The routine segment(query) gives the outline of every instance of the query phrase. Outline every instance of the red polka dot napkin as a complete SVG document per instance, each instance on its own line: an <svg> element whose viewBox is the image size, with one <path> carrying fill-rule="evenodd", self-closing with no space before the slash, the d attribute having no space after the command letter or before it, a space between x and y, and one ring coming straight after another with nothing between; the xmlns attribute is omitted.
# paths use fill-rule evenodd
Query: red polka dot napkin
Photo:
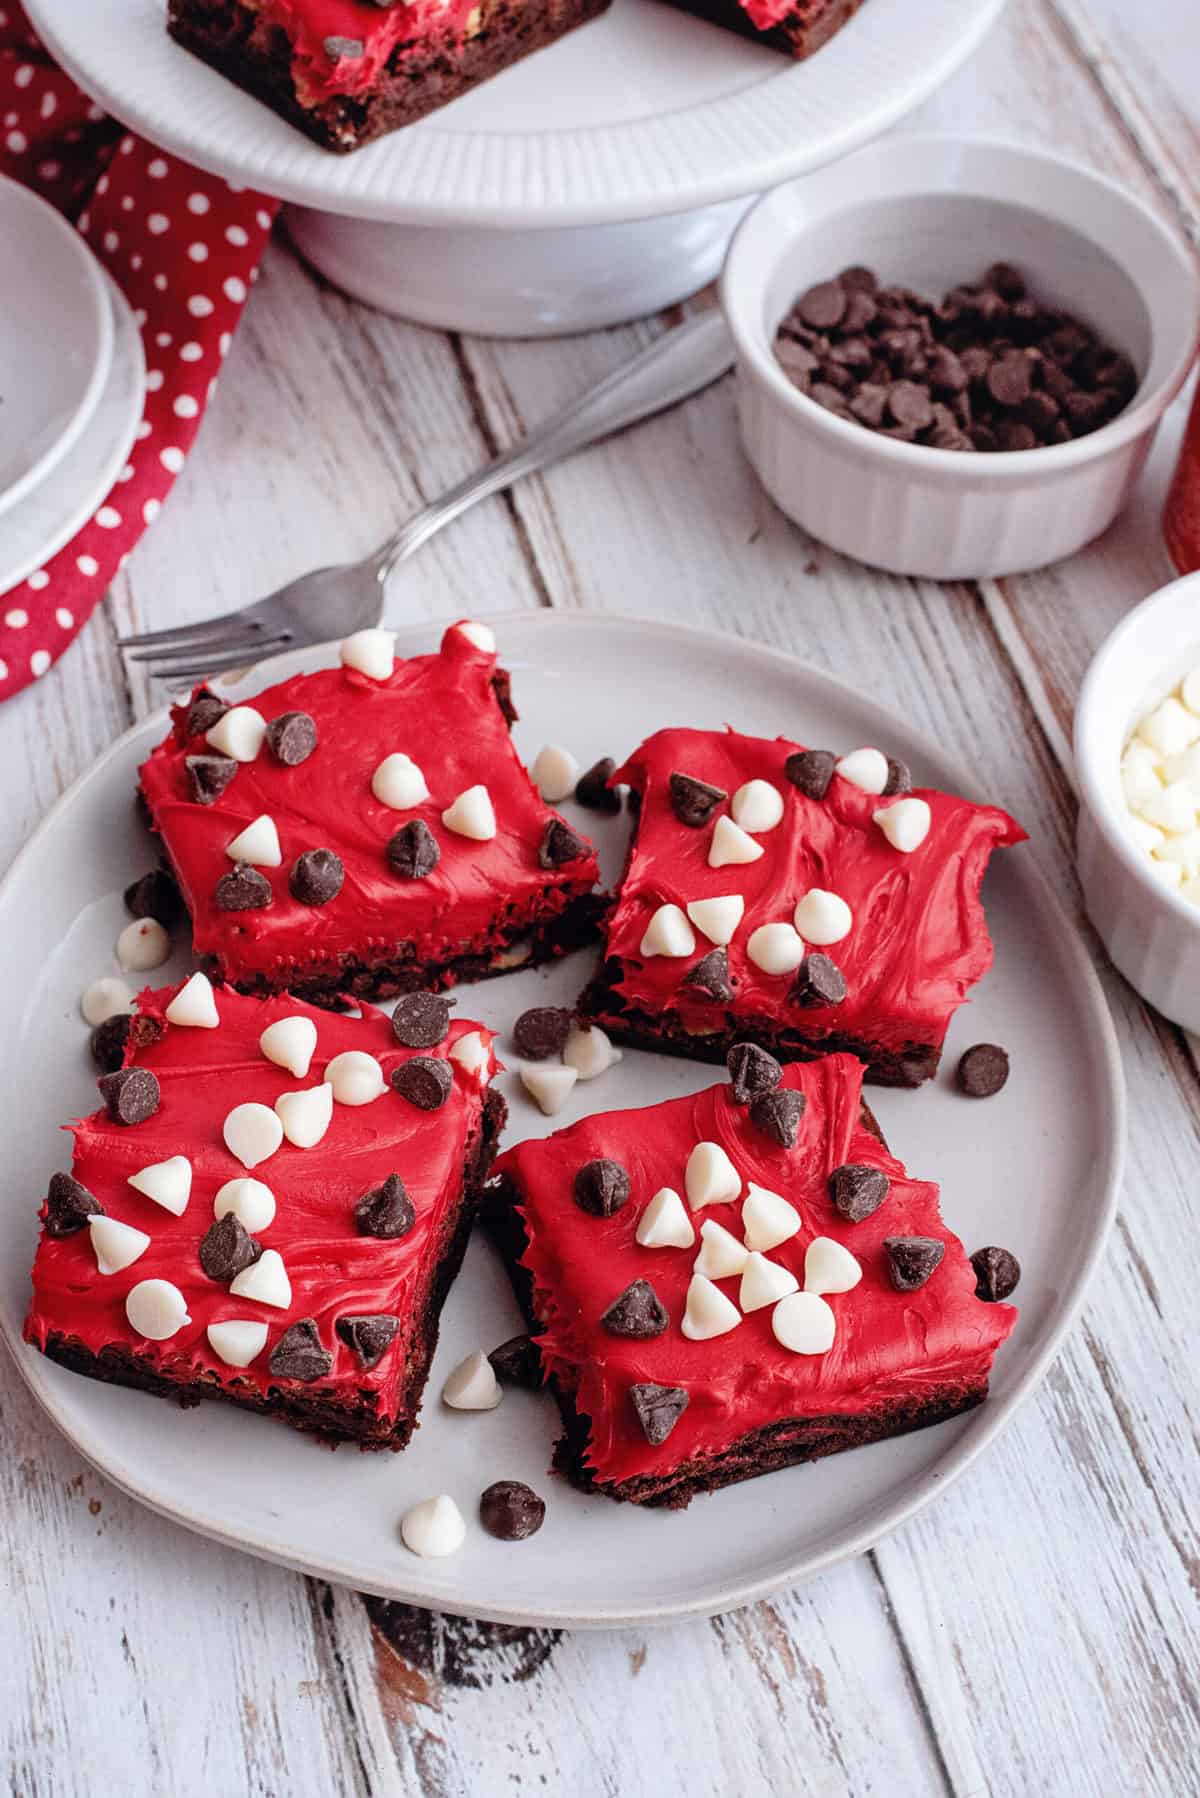
<svg viewBox="0 0 1200 1798"><path fill-rule="evenodd" d="M16 0L0 0L0 172L29 186L69 215L128 299L143 335L148 373L145 410L129 460L111 493L77 537L20 585L0 597L0 701L44 674L80 630L116 572L162 507L195 438L267 242L277 203L203 173L128 133L101 112L45 54Z"/></svg>

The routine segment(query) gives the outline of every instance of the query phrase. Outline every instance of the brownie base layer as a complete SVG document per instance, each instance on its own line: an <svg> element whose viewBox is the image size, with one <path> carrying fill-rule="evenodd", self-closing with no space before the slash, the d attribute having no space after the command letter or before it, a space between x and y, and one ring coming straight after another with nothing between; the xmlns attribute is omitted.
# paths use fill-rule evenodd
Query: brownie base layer
<svg viewBox="0 0 1200 1798"><path fill-rule="evenodd" d="M784 1419L735 1439L722 1453L687 1460L662 1477L642 1477L616 1482L600 1480L585 1460L592 1420L577 1408L572 1390L551 1374L544 1381L559 1407L564 1432L554 1448L554 1466L581 1490L651 1507L683 1509L698 1495L787 1467L933 1426L976 1407L987 1397L988 1380L946 1382L904 1402L884 1403L854 1417L835 1414ZM520 1262L528 1240L517 1208L521 1195L516 1183L504 1175L487 1190L482 1219L504 1262L534 1342L543 1325L537 1313L532 1279ZM863 1124L886 1146L877 1121L864 1105Z"/></svg>
<svg viewBox="0 0 1200 1798"><path fill-rule="evenodd" d="M47 1339L43 1353L61 1365L91 1378L172 1399L184 1409L214 1399L275 1417L334 1446L343 1441L356 1442L362 1449L404 1449L418 1425L418 1412L438 1338L442 1308L462 1263L508 1113L503 1096L489 1091L485 1098L481 1125L464 1178L460 1203L447 1219L442 1249L409 1350L405 1382L396 1417L380 1420L371 1395L361 1392L353 1402L289 1386L273 1387L264 1395L257 1388L223 1383L211 1374L183 1383L148 1368L128 1347L113 1344L94 1354L77 1339L55 1331Z"/></svg>
<svg viewBox="0 0 1200 1798"><path fill-rule="evenodd" d="M783 51L798 61L814 55L853 17L866 0L830 0L824 6L803 0L773 26L764 30L755 26L738 0L669 0L678 8L757 42Z"/></svg>
<svg viewBox="0 0 1200 1798"><path fill-rule="evenodd" d="M916 1089L936 1074L941 1058L941 1047L912 1041L896 1049L851 1033L835 1031L818 1037L805 1034L802 1029L765 1018L739 1018L714 1002L712 1031L702 1034L688 1029L674 1012L654 1017L627 1004L617 988L622 964L610 957L579 999L581 1017L600 1026L616 1041L630 1046L722 1065L733 1045L750 1041L771 1052L781 1062L810 1061L841 1052L849 1052L866 1064L866 1078L874 1084Z"/></svg>
<svg viewBox="0 0 1200 1798"><path fill-rule="evenodd" d="M169 29L175 40L329 150L345 153L417 120L607 9L610 0L543 0L537 7L520 5L520 0L494 0L483 6L483 25L470 39L447 33L419 46L401 46L375 87L360 95L336 95L309 107L300 100L293 81L291 43L281 27L265 35L258 14L239 0L170 0Z"/></svg>

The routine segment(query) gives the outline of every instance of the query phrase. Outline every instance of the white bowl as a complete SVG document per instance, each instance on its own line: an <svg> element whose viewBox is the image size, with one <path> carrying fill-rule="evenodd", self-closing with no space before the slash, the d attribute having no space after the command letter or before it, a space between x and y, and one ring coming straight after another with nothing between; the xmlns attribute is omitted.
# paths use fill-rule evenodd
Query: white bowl
<svg viewBox="0 0 1200 1798"><path fill-rule="evenodd" d="M1200 284L1189 253L1137 199L1091 172L1043 153L989 141L915 137L888 139L767 194L740 225L722 277L722 303L737 343L739 412L745 449L768 493L786 514L814 536L857 559L895 572L944 579L982 578L1037 567L1072 553L1106 528L1129 496L1163 412L1182 384L1194 354L1200 309ZM800 292L851 264L871 265L883 280L934 295L978 275L995 260L1012 261L1028 273L1034 294L1079 315L1133 360L1141 381L1127 410L1099 431L1069 444L1012 453L956 453L896 442L834 416L793 388L772 353L774 331Z"/></svg>
<svg viewBox="0 0 1200 1798"><path fill-rule="evenodd" d="M1200 573L1167 584L1128 614L1099 649L1084 680L1076 712L1074 743L1080 798L1077 838L1078 865L1087 911L1119 972L1164 1016L1189 1030L1200 1032L1200 910L1156 879L1147 854L1131 839L1119 768L1123 746L1136 723L1200 663Z"/></svg>

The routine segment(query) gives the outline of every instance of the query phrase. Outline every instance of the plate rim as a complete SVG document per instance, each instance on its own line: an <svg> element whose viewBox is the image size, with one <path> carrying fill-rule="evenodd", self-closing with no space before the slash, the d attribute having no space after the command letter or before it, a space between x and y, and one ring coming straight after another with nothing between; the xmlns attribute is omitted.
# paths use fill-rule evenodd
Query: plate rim
<svg viewBox="0 0 1200 1798"><path fill-rule="evenodd" d="M404 224L533 228L618 223L685 212L740 199L848 153L887 130L932 94L976 49L1000 16L1008 0L940 0L944 41L937 56L922 58L922 34L882 103L818 133L815 144L795 123L796 96L821 79L822 60L847 58L873 39L871 0L820 53L733 93L643 119L577 129L507 133L438 127L436 114L345 157L323 150L226 79L196 62L198 72L227 91L213 116L210 142L189 122L187 107L155 106L154 87L146 98L121 83L139 59L118 57L115 72L98 73L91 59L74 54L70 15L60 31L62 0L27 0L32 23L52 53L114 116L169 150L208 171L296 204L342 216ZM773 88L769 140L763 100L746 97ZM246 137L261 137L253 149L236 139L243 121ZM861 71L881 61L867 53L857 59ZM601 160L608 170L609 192L600 173ZM858 32L845 50L845 33Z"/></svg>
<svg viewBox="0 0 1200 1798"><path fill-rule="evenodd" d="M1126 1150L1126 1089L1118 1035L1101 983L1083 939L1032 855L1019 864L1019 876L1037 893L1042 913L1087 1002L1098 1068L1109 1102L1110 1126L1096 1186L1104 1192L1091 1242L1073 1285L1042 1345L1005 1399L989 1398L971 1414L971 1425L935 1466L913 1481L913 1491L836 1544L778 1570L698 1595L609 1611L569 1612L532 1604L478 1606L456 1593L405 1589L403 1556L397 1556L398 1581L378 1584L345 1562L312 1559L265 1538L237 1536L218 1520L139 1486L64 1419L46 1374L48 1363L23 1340L0 1295L0 1333L35 1401L78 1453L125 1494L197 1534L311 1577L333 1581L358 1591L457 1615L534 1628L604 1629L660 1626L717 1615L758 1601L865 1552L923 1510L969 1468L1043 1382L1080 1313L1106 1249L1118 1207ZM555 630L612 629L655 632L702 647L722 649L803 677L859 704L864 695L854 684L787 651L719 631L618 612L584 612L534 607L485 615L492 628L523 626ZM60 796L19 851L0 884L0 910L24 865L57 820L138 736L165 728L169 714L164 704L122 733ZM250 680L257 684L331 647L331 643L294 650L266 660L240 676L209 683L233 692ZM868 701L884 725L896 725L936 767L945 761L944 751L924 732L872 698ZM439 631L450 617L407 621L397 628L401 638ZM974 780L954 782L960 793L978 803L990 803Z"/></svg>

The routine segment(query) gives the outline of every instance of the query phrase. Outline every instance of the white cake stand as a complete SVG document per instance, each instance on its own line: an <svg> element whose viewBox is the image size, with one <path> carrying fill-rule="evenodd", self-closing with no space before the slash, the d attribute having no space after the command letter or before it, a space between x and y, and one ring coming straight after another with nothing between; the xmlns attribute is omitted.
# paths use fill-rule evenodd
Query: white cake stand
<svg viewBox="0 0 1200 1798"><path fill-rule="evenodd" d="M970 54L1004 6L999 0L874 0L815 57L800 65L652 0L616 0L611 11L415 125L347 157L328 153L168 40L161 0L25 0L34 24L55 56L115 117L206 170L291 201L290 230L302 253L333 283L377 307L440 328L510 336L551 335L623 322L684 298L715 276L732 229L753 197L765 188L834 159L881 133L925 99Z"/></svg>

